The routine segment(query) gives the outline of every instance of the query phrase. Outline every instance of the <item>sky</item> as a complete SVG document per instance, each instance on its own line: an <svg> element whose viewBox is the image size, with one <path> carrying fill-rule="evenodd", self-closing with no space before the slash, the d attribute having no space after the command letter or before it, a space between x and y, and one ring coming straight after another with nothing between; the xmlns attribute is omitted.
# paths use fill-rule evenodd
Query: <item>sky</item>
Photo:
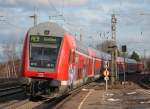
<svg viewBox="0 0 150 109"><path fill-rule="evenodd" d="M98 44L106 39L106 37L111 38L111 14L115 14L117 19L116 30L116 37L119 48L122 45L127 45L127 49L130 54L133 51L137 51L142 57L145 50L146 52L146 56L150 56L150 39L149 37L150 33L149 29L150 21L150 0L0 0L0 39L0 44L3 43L9 44L12 42L18 43L24 40L25 35L28 29L33 26L33 20L29 17L36 13L38 17L38 23L49 21L53 21L58 23L74 35L79 39L79 35L82 34L82 41L86 44L94 47Z"/></svg>

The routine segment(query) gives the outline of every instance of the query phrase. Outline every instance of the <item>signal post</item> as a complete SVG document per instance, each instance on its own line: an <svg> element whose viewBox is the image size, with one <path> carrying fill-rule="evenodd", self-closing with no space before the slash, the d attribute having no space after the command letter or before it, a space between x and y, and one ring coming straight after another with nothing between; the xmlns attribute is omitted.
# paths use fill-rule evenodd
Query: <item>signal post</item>
<svg viewBox="0 0 150 109"><path fill-rule="evenodd" d="M105 63L104 68L105 66L105 71L103 73L104 77L105 75L104 79L106 83L106 94L108 90L108 83L110 72L109 73L108 68L109 66L108 61L105 61Z"/></svg>
<svg viewBox="0 0 150 109"><path fill-rule="evenodd" d="M123 83L125 88L126 76L126 72L125 74L126 70L126 66L125 63L126 65L125 56L127 49L126 45L122 45L122 51L124 59L124 82Z"/></svg>

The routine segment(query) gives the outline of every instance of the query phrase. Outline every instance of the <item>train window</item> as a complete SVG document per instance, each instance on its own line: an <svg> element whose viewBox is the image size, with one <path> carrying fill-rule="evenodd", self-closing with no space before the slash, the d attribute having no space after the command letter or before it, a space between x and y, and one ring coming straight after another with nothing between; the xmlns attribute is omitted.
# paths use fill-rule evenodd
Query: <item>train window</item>
<svg viewBox="0 0 150 109"><path fill-rule="evenodd" d="M31 50L30 65L33 67L43 67L54 68L55 66L57 55L57 49L55 48L50 48L36 47L32 47Z"/></svg>
<svg viewBox="0 0 150 109"><path fill-rule="evenodd" d="M75 63L78 64L78 57L75 57Z"/></svg>
<svg viewBox="0 0 150 109"><path fill-rule="evenodd" d="M37 40L42 39L45 40L42 38L40 38L44 36L38 37L34 37L36 36L32 37L31 36L30 41L30 56L29 61L30 59L29 63L30 61L30 67L48 68L52 68L53 70L55 67L55 63L56 65L57 58L59 51L61 40L62 39L58 37L54 38L56 39L56 43L54 43L54 40L50 39L52 40L48 40L48 37L46 41L46 38L45 41L39 41ZM31 42L31 37L32 39L32 40ZM50 42L45 42L48 41Z"/></svg>
<svg viewBox="0 0 150 109"><path fill-rule="evenodd" d="M75 63L75 58L76 56L74 51L72 54L72 62Z"/></svg>
<svg viewBox="0 0 150 109"><path fill-rule="evenodd" d="M78 71L78 81L81 77L81 68L79 68Z"/></svg>
<svg viewBox="0 0 150 109"><path fill-rule="evenodd" d="M68 62L71 63L73 62L73 54L72 49L70 49L69 58Z"/></svg>

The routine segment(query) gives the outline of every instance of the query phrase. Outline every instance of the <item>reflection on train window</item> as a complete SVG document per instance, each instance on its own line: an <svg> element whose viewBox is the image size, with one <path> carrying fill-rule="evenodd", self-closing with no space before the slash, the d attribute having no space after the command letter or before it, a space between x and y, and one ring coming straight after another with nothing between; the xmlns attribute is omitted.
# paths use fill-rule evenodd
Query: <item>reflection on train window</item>
<svg viewBox="0 0 150 109"><path fill-rule="evenodd" d="M56 65L57 58L59 51L62 39L61 37L47 36L40 36L32 35L34 36L30 36L30 42L29 44L30 48L29 52L30 50L30 58L29 56L30 67L46 68L50 68L54 69L55 67L55 63ZM40 40L36 41L38 40L34 40L38 38ZM48 39L50 40L47 40Z"/></svg>
<svg viewBox="0 0 150 109"><path fill-rule="evenodd" d="M30 64L31 67L35 67L50 68L54 68L55 66L57 55L58 53L57 48L51 48L37 47L31 47L31 51Z"/></svg>

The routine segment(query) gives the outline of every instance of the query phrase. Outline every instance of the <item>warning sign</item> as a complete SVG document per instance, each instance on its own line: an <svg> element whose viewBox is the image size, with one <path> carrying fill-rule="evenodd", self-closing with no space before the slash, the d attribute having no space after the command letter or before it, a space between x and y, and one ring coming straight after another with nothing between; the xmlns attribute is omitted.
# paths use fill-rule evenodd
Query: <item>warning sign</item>
<svg viewBox="0 0 150 109"><path fill-rule="evenodd" d="M108 77L110 73L107 69L106 69L103 74L104 74L105 77Z"/></svg>

